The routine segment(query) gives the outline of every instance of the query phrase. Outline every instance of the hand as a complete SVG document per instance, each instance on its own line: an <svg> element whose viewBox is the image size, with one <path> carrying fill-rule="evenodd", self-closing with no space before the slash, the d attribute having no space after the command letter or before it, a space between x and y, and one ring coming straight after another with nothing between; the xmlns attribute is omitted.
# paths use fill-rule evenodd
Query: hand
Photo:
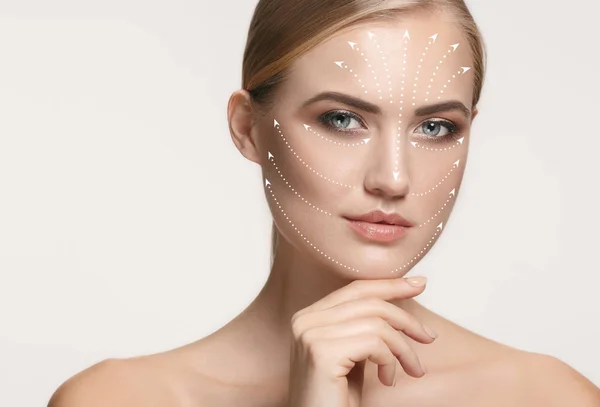
<svg viewBox="0 0 600 407"><path fill-rule="evenodd" d="M378 365L378 378L384 385L393 386L396 370L397 359L406 373L414 377L422 377L425 373L416 354L398 331L422 343L429 344L435 340L428 334L423 325L407 312L392 304L387 300L411 298L423 292L425 286L414 286L407 282L415 277L378 280L356 280L307 307L295 313L291 320L293 339L290 355L291 359L288 407L359 407L362 388L364 369L366 358Z"/></svg>

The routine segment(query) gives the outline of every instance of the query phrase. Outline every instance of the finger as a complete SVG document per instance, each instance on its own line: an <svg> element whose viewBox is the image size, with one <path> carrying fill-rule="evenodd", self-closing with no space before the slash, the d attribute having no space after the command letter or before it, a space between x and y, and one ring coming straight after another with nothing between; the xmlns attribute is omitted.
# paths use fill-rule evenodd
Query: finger
<svg viewBox="0 0 600 407"><path fill-rule="evenodd" d="M408 336L419 342L430 344L434 339L428 334L423 325L414 316L393 304L378 298L368 298L366 299L351 300L323 310L309 314L305 314L302 319L297 321L300 326L309 325L311 326L301 327L300 330L320 326L325 326L340 322L363 318L374 317L378 317L384 320L392 327L397 330L401 330Z"/></svg>
<svg viewBox="0 0 600 407"><path fill-rule="evenodd" d="M378 377L381 382L385 385L390 386L395 386L396 378L395 380L396 374L396 361L395 363L394 361L392 370L390 373L388 365L383 366L379 365L378 366ZM390 375L392 379L390 384Z"/></svg>
<svg viewBox="0 0 600 407"><path fill-rule="evenodd" d="M344 355L345 362L344 363L346 367L351 368L354 364L367 359L378 365L378 376L384 385L390 386L394 383L396 364L396 358L382 339L374 335L366 334L330 340L329 344L337 355Z"/></svg>
<svg viewBox="0 0 600 407"><path fill-rule="evenodd" d="M375 280L355 280L347 285L333 292L309 306L297 312L301 314L308 312L312 312L329 308L344 302L362 298L376 297L385 300L404 299L413 297L421 293L424 289L425 285L415 287L408 282L415 277L408 278L381 279Z"/></svg>
<svg viewBox="0 0 600 407"><path fill-rule="evenodd" d="M313 343L324 341L339 340L350 337L369 335L379 336L384 342L388 348L398 360L407 374L416 377L421 377L424 373L421 367L420 361L416 353L403 337L383 319L375 317L357 319L320 327L309 329L307 333Z"/></svg>

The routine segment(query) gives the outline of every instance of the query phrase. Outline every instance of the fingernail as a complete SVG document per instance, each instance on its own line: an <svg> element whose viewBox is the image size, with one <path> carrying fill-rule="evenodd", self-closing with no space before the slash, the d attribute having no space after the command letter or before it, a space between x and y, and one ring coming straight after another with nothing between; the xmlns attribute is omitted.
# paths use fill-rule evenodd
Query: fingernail
<svg viewBox="0 0 600 407"><path fill-rule="evenodd" d="M426 370L425 366L421 360L419 358L419 362L422 369L424 373L428 373L427 368Z"/></svg>
<svg viewBox="0 0 600 407"><path fill-rule="evenodd" d="M428 326L424 324L422 324L422 325L424 329L427 333L428 335L434 339L438 337L438 334L433 329Z"/></svg>
<svg viewBox="0 0 600 407"><path fill-rule="evenodd" d="M418 276L416 277L412 277L407 279L408 283L413 286L416 287L424 286L427 282L427 277L422 276Z"/></svg>

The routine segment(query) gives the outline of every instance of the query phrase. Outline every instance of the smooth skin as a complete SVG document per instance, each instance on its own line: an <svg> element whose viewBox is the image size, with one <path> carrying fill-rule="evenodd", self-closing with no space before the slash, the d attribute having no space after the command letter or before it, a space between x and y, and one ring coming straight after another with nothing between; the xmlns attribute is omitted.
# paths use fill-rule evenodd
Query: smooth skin
<svg viewBox="0 0 600 407"><path fill-rule="evenodd" d="M234 321L212 335L197 342L162 353L124 359L108 359L94 365L70 378L57 389L49 403L49 407L89 407L122 406L190 407L195 406L232 407L241 405L253 407L338 407L387 407L392 400L398 406L439 406L486 407L516 406L531 407L600 407L600 391L595 385L565 363L551 356L517 350L483 338L436 316L423 308L411 315L391 305L390 300L418 296L426 287L408 283L411 278L385 280L357 280L294 314L290 324L293 334L290 374L279 379L273 375L269 381L228 380L213 374L222 370L251 372L255 367L246 354L264 352L275 344L265 343L265 349L254 350L244 346L244 337L232 328ZM439 345L426 355L439 358L435 364L431 359L425 375L420 367L424 346L431 346ZM438 326L440 333L434 341L414 314ZM250 308L237 318L249 319ZM450 359L448 349L452 347L455 357ZM262 364L268 369L269 361L267 357ZM389 387L395 381L397 386Z"/></svg>
<svg viewBox="0 0 600 407"><path fill-rule="evenodd" d="M426 285L414 286L401 274L390 277L388 270L427 240L429 230L413 231L393 250L357 242L345 232L320 243L324 250L349 261L365 262L359 274L330 267L298 242L293 230L286 229L278 217L282 232L269 279L255 300L236 317L211 335L189 344L157 354L101 361L65 381L52 396L48 407L239 407L381 407L400 406L421 407L446 406L469 407L600 407L600 389L567 364L552 356L519 350L482 337L425 308L414 299L426 289ZM390 175L394 157L385 146L394 146L396 113L391 111L375 117L361 112L371 127L380 129L366 148L349 151L353 171L340 171L355 177L347 182L363 179L365 188L344 193L337 189L335 203L331 199L332 187L319 183L288 154L273 130L273 116L260 117L253 109L247 91L240 90L233 93L227 110L232 140L243 156L267 169L273 164L265 160L269 150L290 169L298 166L291 176L295 186L318 204L341 211L332 204L355 204L367 208L380 201L393 206L401 200L407 204L399 211L418 220L445 201L445 196L428 195L429 201L406 198L412 187L424 188L431 181L422 177L423 185L419 185L418 175L443 175L447 169L444 160L454 161L450 155L422 150L402 150L403 165L397 180ZM297 151L327 173L344 167L342 150L317 144L320 140L294 135L292 128L302 130L301 124L329 105L303 110L289 110L301 93L327 87L350 92L354 83L335 83L341 72L329 77L322 73L334 67L332 56L345 45L330 43L305 56L281 92L275 110L291 142L297 147ZM414 39L427 38L434 27L443 39L461 35L443 16L412 16L404 22ZM468 105L472 83L458 81L446 93ZM292 217L306 219L300 224L308 230L321 230L311 223L310 208L296 204ZM295 198L279 183L278 193L287 209ZM335 234L343 221L337 216L328 218L326 230ZM381 25L368 25L358 29L376 32L383 45L386 37ZM414 118L407 103L405 121L416 127L423 118ZM466 282L456 282L465 292L473 288ZM389 32L391 38L402 38L403 31ZM460 173L448 181L458 185ZM459 69L447 63L443 69ZM466 154L466 150L455 149L456 154ZM331 152L324 161L323 151ZM318 240L317 231L309 236Z"/></svg>
<svg viewBox="0 0 600 407"><path fill-rule="evenodd" d="M343 288L295 314L291 322L294 339L292 351L290 394L289 407L349 407L361 406L365 361L369 360L378 366L378 378L385 385L394 386L396 381L396 364L398 360L405 372L415 377L421 377L426 373L416 353L403 338L399 331L422 343L431 343L436 337L430 335L425 327L411 315L386 301L413 297L427 281L422 278L374 280L356 280ZM353 376L347 377L356 366Z"/></svg>

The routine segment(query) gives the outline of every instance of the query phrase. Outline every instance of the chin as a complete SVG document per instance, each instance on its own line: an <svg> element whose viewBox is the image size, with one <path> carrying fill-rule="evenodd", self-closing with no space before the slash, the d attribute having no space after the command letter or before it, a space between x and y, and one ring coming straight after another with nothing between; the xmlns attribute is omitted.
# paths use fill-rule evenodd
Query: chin
<svg viewBox="0 0 600 407"><path fill-rule="evenodd" d="M338 239L330 239L337 243L320 245L317 250L305 244L300 251L308 256L315 262L349 279L383 279L398 278L405 274L417 263L418 259L410 264L406 265L414 256L409 255L407 248L397 244L386 245L360 242L353 239L338 237ZM301 246L303 242L299 241L295 243Z"/></svg>
<svg viewBox="0 0 600 407"><path fill-rule="evenodd" d="M407 254L400 248L392 246L378 247L364 245L362 248L356 248L353 252L348 254L346 258L351 261L360 272L355 273L355 278L359 279L382 278L382 279L395 278L407 273L416 263L417 261L403 267L412 257Z"/></svg>

